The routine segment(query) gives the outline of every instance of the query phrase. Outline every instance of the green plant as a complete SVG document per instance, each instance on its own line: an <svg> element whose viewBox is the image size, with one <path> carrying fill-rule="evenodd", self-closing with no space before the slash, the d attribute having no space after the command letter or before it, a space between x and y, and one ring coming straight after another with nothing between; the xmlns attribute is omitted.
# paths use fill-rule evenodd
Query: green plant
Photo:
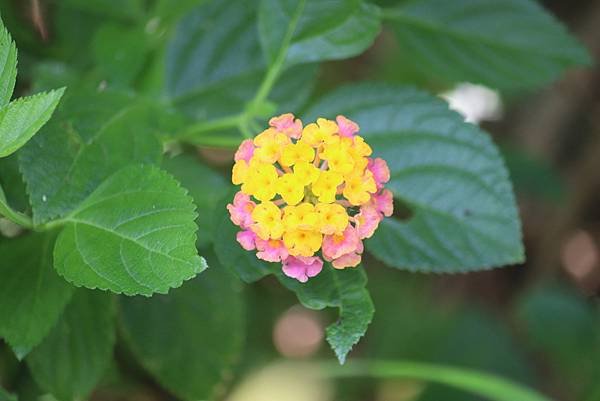
<svg viewBox="0 0 600 401"><path fill-rule="evenodd" d="M535 2L527 0L412 1L385 8L363 0L320 1L316 0L207 1L125 0L118 9L106 0L73 0L56 4L57 31L54 43L42 50L22 39L36 60L27 77L35 90L68 87L10 101L17 71L17 49L3 27L0 36L0 214L26 231L16 238L0 238L0 334L18 358L24 360L40 388L60 400L87 398L111 363L117 323L128 349L161 385L182 399L209 399L236 361L244 333L244 301L238 278L248 284L272 274L310 309L338 308L339 318L327 328L327 339L341 363L366 331L375 311L367 286L368 261L354 269L336 270L327 264L319 275L302 284L282 274L280 267L260 260L239 247L225 205L233 199L229 176L193 157L193 146L230 149L261 132L270 116L292 111L306 121L343 114L358 122L375 155L388 161L391 173L390 187L399 206L410 211L410 218L388 218L365 244L367 252L389 267L419 273L464 273L524 262L520 223L512 186L501 155L487 133L449 109L444 101L423 89L384 82L363 82L341 86L315 97L320 62L352 58L369 50L385 25L394 32L405 56L403 61L440 87L467 80L512 93L545 85L569 67L591 63L588 54L566 30ZM505 391L500 383L481 375L485 395ZM421 378L436 375L436 369L399 364ZM196 349L198 343L212 344L209 348Z"/></svg>

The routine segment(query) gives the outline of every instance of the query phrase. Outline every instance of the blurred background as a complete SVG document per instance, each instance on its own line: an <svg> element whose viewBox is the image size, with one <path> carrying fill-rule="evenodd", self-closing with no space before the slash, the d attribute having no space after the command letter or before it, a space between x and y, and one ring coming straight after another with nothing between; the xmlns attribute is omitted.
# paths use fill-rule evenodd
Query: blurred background
<svg viewBox="0 0 600 401"><path fill-rule="evenodd" d="M527 258L526 264L464 275L417 275L380 266L376 260L368 260L369 289L376 308L374 322L349 358L380 358L437 362L480 369L502 375L564 401L600 401L600 312L597 305L600 292L600 68L571 69L554 84L537 91L500 94L488 88L464 83L453 87L426 79L403 62L403 53L393 34L386 27L372 48L360 57L320 66L314 97L344 82L373 79L403 83L415 83L443 97L469 121L490 132L503 153L515 187L521 215ZM451 401L479 399L446 387L414 381L358 379L329 381L315 374L312 361L334 357L324 340L324 329L335 317L335 311L314 312L300 307L294 295L271 277L245 287L247 336L239 365L218 392L218 398L234 401ZM0 0L1 15L20 48L18 92L42 89L73 75L100 76L107 73L125 80L142 71L152 78L160 46L169 27L189 6L174 0L164 9L167 29L148 40L149 51L134 71L115 70L115 65L104 61L112 49L89 45L102 40L99 30L109 38L126 31L132 21L122 16L119 3L107 1L105 8L75 0ZM118 345L114 362L92 400L174 400L137 366L124 347ZM600 54L600 0L563 1L553 0L542 3L584 43L596 60ZM0 344L0 379L20 382L24 389L36 387L5 346ZM197 157L223 170L232 153L200 148ZM149 93L161 84L145 77L134 83ZM129 58L136 49L127 49L113 57ZM152 20L144 28L153 33Z"/></svg>

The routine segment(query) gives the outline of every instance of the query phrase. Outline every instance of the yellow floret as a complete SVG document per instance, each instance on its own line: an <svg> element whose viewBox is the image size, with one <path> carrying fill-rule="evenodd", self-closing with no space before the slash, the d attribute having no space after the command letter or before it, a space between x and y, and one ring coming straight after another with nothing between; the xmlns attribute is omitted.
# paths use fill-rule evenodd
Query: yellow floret
<svg viewBox="0 0 600 401"><path fill-rule="evenodd" d="M276 168L270 164L257 163L252 161L250 164L249 171L242 187L242 191L253 196L260 201L269 201L274 197L277 191L278 174Z"/></svg>
<svg viewBox="0 0 600 401"><path fill-rule="evenodd" d="M318 118L317 123L312 123L307 125L304 129L302 135L302 140L309 144L310 146L317 147L324 143L328 143L334 140L334 134L338 133L338 128L337 124L333 121L322 118Z"/></svg>
<svg viewBox="0 0 600 401"><path fill-rule="evenodd" d="M304 186L302 182L295 174L291 173L287 173L278 178L277 185L277 191L282 197L285 202L289 205L295 205L299 203L304 197Z"/></svg>
<svg viewBox="0 0 600 401"><path fill-rule="evenodd" d="M272 128L269 128L257 136L254 140L254 145L257 146L252 158L264 163L275 163L280 158L283 147L291 143L290 139L286 135L279 132Z"/></svg>
<svg viewBox="0 0 600 401"><path fill-rule="evenodd" d="M319 203L315 209L318 215L320 228L320 232L327 235L337 234L341 235L348 225L349 218L344 207L336 203L331 204Z"/></svg>
<svg viewBox="0 0 600 401"><path fill-rule="evenodd" d="M343 183L343 179L342 175L336 172L330 171L321 171L317 180L312 186L312 193L318 197L319 202L326 203L331 203L335 201L335 197L337 192L337 187Z"/></svg>
<svg viewBox="0 0 600 401"><path fill-rule="evenodd" d="M283 235L284 228L280 209L272 202L267 201L256 205L252 212L252 218L255 222L251 229L263 240L278 239Z"/></svg>
<svg viewBox="0 0 600 401"><path fill-rule="evenodd" d="M320 174L320 170L311 163L304 162L300 162L295 164L293 169L294 173L299 180L305 185L309 185L316 181Z"/></svg>
<svg viewBox="0 0 600 401"><path fill-rule="evenodd" d="M283 166L291 166L295 164L305 162L309 163L313 161L315 156L315 150L309 145L303 141L299 141L294 144L289 144L284 147L282 153L280 160L280 164Z"/></svg>
<svg viewBox="0 0 600 401"><path fill-rule="evenodd" d="M375 193L377 190L375 181L371 173L367 171L363 174L357 174L346 177L346 180L343 192L343 196L353 205L361 205L369 202L372 193Z"/></svg>
<svg viewBox="0 0 600 401"><path fill-rule="evenodd" d="M244 183L247 177L249 170L248 163L244 160L238 160L234 165L232 171L232 183L235 185L239 185Z"/></svg>
<svg viewBox="0 0 600 401"><path fill-rule="evenodd" d="M312 230L306 230L296 229L298 230L287 231L284 233L283 238L284 243L288 249L289 253L294 256L303 256L307 257L312 256L320 249L322 240L322 235L320 232Z"/></svg>
<svg viewBox="0 0 600 401"><path fill-rule="evenodd" d="M292 231L297 229L308 230L316 230L319 225L319 217L313 204L309 203L302 203L297 206L287 206L284 210L284 215L283 219L284 225L286 231Z"/></svg>

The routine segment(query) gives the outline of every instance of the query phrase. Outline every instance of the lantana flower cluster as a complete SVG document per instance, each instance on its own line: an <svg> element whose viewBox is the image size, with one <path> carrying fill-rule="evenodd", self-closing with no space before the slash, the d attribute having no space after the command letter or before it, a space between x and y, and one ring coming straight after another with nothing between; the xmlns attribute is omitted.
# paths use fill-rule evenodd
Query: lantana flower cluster
<svg viewBox="0 0 600 401"><path fill-rule="evenodd" d="M236 153L232 176L233 184L242 186L232 203L227 205L232 222L242 229L237 234L237 240L245 250L256 251L257 258L270 262L281 262L284 274L303 283L323 270L323 258L338 269L358 266L363 252L363 240L372 236L383 218L393 214L393 195L383 185L389 181L390 173L386 162L380 158L371 158L372 149L358 133L359 125L343 116L337 116L336 121L321 118L305 126L289 113L270 119L268 128L253 139L243 140Z"/></svg>

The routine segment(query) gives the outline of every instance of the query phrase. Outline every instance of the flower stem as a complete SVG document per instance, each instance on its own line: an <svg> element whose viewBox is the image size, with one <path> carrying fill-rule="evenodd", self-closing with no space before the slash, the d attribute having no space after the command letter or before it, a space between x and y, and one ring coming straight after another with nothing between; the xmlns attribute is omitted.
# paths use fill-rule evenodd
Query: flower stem
<svg viewBox="0 0 600 401"><path fill-rule="evenodd" d="M457 388L483 397L495 401L550 401L550 399L531 389L527 388L503 378L490 374L470 369L435 364L405 361L354 361L342 366L332 363L324 363L320 366L324 375L334 378L365 377L370 377L386 379L416 379L429 381Z"/></svg>
<svg viewBox="0 0 600 401"><path fill-rule="evenodd" d="M16 211L9 206L3 191L0 186L0 214L19 226L29 229L33 229L33 222L31 217L25 214Z"/></svg>

